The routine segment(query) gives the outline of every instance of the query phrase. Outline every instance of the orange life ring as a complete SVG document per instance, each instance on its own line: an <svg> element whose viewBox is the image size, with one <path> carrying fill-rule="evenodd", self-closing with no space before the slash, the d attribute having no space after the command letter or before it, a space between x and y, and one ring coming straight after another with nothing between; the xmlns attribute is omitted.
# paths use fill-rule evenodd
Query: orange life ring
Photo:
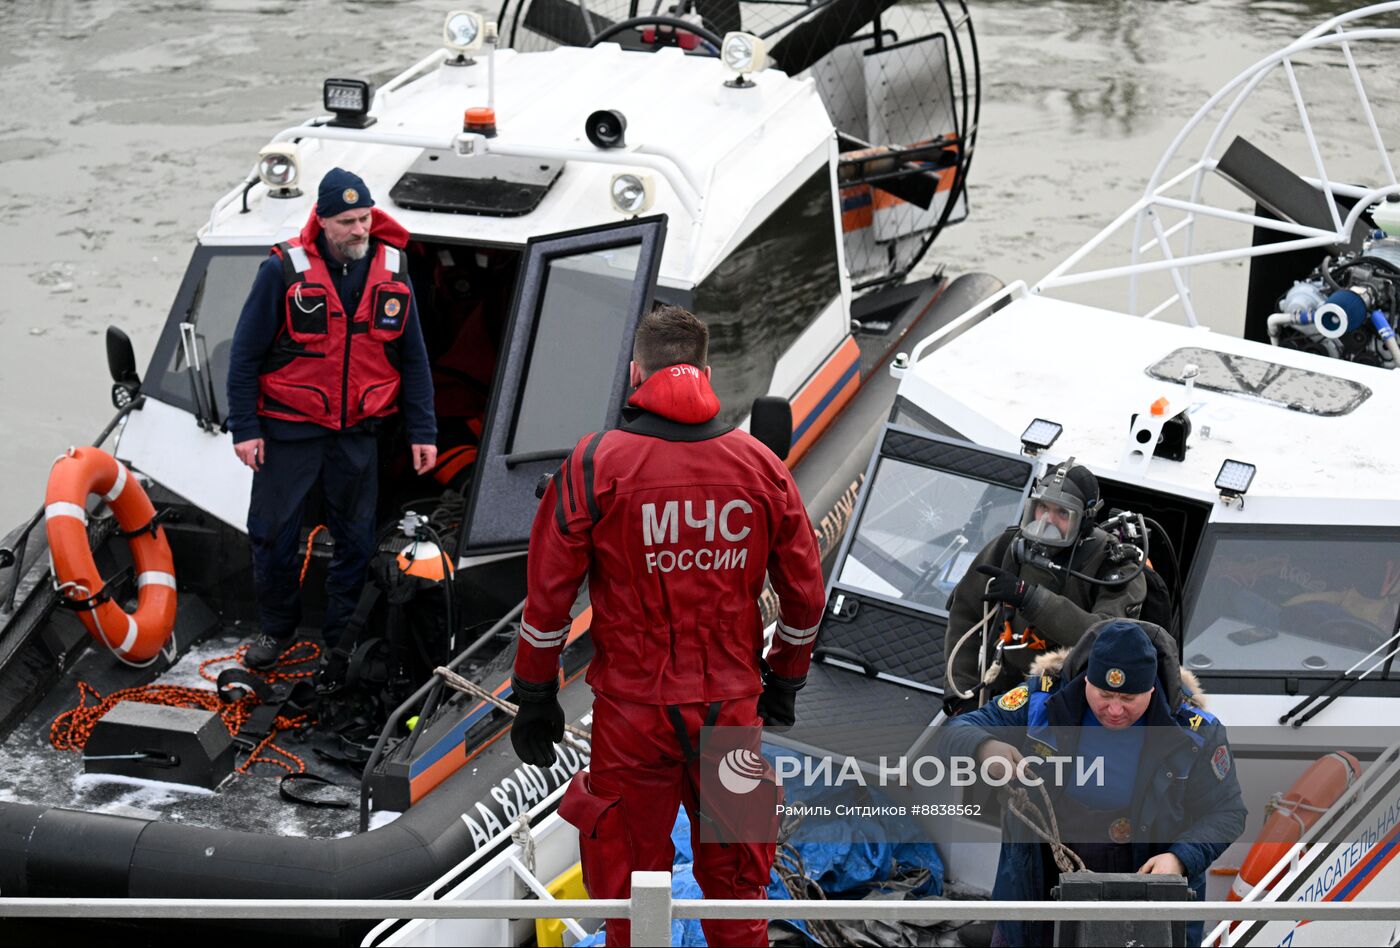
<svg viewBox="0 0 1400 948"><path fill-rule="evenodd" d="M1273 809L1240 869L1227 897L1227 901L1240 901L1282 859L1299 839L1348 789L1361 772L1360 762L1352 755L1344 751L1336 751L1325 755L1312 763L1283 796L1271 803Z"/></svg>
<svg viewBox="0 0 1400 948"><path fill-rule="evenodd" d="M111 508L122 531L136 531L151 524L156 512L144 490L123 464L101 449L86 447L71 450L52 465L45 500L46 528L54 571L61 593L71 600L86 601L102 593L103 581L96 567L88 539L86 506L89 494L99 494ZM173 558L162 527L128 538L136 572L139 606L134 614L128 614L113 600L107 599L77 613L90 633L123 660L134 663L147 662L159 654L173 633L177 596Z"/></svg>

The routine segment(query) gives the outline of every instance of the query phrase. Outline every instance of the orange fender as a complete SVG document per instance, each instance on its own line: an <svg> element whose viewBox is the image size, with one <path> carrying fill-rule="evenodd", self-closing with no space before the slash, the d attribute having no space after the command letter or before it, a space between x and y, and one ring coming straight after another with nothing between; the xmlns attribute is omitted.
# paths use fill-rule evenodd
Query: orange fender
<svg viewBox="0 0 1400 948"><path fill-rule="evenodd" d="M133 531L149 525L156 514L153 505L138 482L121 463L100 448L76 448L53 463L45 496L45 520L52 561L60 592L71 600L84 601L100 594L104 584L96 566L88 540L86 507L89 494L99 494L111 508L122 531ZM137 574L138 604L135 614L128 614L111 598L77 614L92 636L123 660L135 663L146 662L158 655L173 633L177 596L173 557L162 527L128 539Z"/></svg>

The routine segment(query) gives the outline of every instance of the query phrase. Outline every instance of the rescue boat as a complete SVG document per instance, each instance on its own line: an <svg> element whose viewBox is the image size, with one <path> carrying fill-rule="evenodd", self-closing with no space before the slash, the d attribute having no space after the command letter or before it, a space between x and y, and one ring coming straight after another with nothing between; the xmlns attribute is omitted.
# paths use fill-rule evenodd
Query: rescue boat
<svg viewBox="0 0 1400 948"><path fill-rule="evenodd" d="M1246 69L1212 96L1177 134L1131 207L1033 286L1014 283L915 345L900 368L895 420L883 431L831 584L827 623L818 641L854 654L826 661L828 677L873 671L886 708L922 702L898 735L885 728L882 742L903 752L941 719L947 596L978 549L1018 519L1033 478L1071 456L1097 474L1106 501L1102 524L1163 580L1181 667L1195 676L1207 708L1229 731L1233 756L1199 764L1236 769L1250 813L1247 829L1208 874L1208 900L1381 901L1397 891L1395 800L1400 781L1400 736L1387 726L1400 695L1392 660L1400 653L1400 510L1390 486L1400 468L1394 440L1369 434L1400 411L1392 339L1400 318L1400 188L1391 158L1400 129L1386 65L1400 43L1399 4L1387 2L1336 16ZM1207 925L1207 944L1390 944L1393 922L1301 921ZM957 818L927 821L928 837L939 841L947 878L990 890L999 827ZM1233 134L1244 111L1292 117L1265 143ZM923 651L896 648L887 627L902 621L935 630Z"/></svg>
<svg viewBox="0 0 1400 948"><path fill-rule="evenodd" d="M990 894L1001 840L998 822L969 815L981 803L944 784L920 784L895 762L921 759L944 716L946 602L977 552L1020 519L1036 475L1072 456L1095 472L1105 496L1101 525L1124 546L1124 569L1151 569L1159 577L1180 666L1195 677L1200 701L1228 728L1232 751L1196 765L1237 771L1250 815L1245 833L1208 872L1209 901L1387 901L1400 882L1400 736L1390 724L1400 703L1400 575L1400 447L1388 436L1400 407L1393 338L1400 316L1400 187L1392 160L1400 126L1391 67L1400 38L1400 3L1383 3L1335 16L1237 75L1188 120L1150 175L1139 200L1036 284L1012 283L917 342L893 366L899 385L891 417L880 431L828 584L828 605L794 728L764 736L769 756L825 760L825 778L852 773L903 814L888 837L936 844L945 891ZM1206 944L1394 945L1394 921L1208 922ZM504 834L495 859L480 858L441 879L423 898L524 897L519 848ZM368 944L431 944L435 938L522 943L529 933L494 921L384 923ZM547 891L577 857L572 831L544 808L534 834L535 882ZM1230 131L1245 109L1273 118L1271 139L1254 143ZM814 778L804 766L783 789L803 800ZM821 838L823 815L812 807L797 832Z"/></svg>
<svg viewBox="0 0 1400 948"><path fill-rule="evenodd" d="M55 462L47 502L0 543L0 724L7 764L0 804L0 890L8 896L398 897L416 892L492 840L587 762L571 748L551 771L522 770L502 740L509 718L484 701L445 690L430 669L444 663L506 700L536 486L584 432L616 425L625 396L632 326L653 301L682 303L710 323L714 380L729 422L747 425L791 465L830 556L848 521L872 436L894 400L887 362L911 334L944 323L1001 284L983 274L949 277L923 259L943 229L965 217L980 98L975 33L962 3L826 0L791 9L738 0L650 14L621 2L510 0L493 19L465 10L447 16L441 47L382 85L337 73L323 86L325 113L276 133L212 209L144 372L120 326L107 333L116 415L96 439ZM329 545L309 513L303 576L307 633L268 675L249 674L240 657L257 626L245 525L251 474L233 454L223 394L232 334L254 273L273 245L298 233L312 209L320 176L340 165L361 175L382 207L412 234L406 256L434 371L443 461L430 478L413 475L394 423L381 428L381 565L353 625L348 687L331 704L309 688L322 647L315 630ZM569 714L586 716L589 611L581 601L565 655ZM333 942L355 937L356 926L308 921L299 934Z"/></svg>

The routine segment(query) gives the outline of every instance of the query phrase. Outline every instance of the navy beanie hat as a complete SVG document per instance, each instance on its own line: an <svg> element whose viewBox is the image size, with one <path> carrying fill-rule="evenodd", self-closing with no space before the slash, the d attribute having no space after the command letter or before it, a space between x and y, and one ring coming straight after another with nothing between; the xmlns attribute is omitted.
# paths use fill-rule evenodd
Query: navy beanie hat
<svg viewBox="0 0 1400 948"><path fill-rule="evenodd" d="M1153 689L1157 676L1157 651L1147 634L1138 623L1128 620L1116 620L1105 625L1098 633L1092 647L1087 670L1087 680L1102 690L1128 694L1141 694Z"/></svg>
<svg viewBox="0 0 1400 948"><path fill-rule="evenodd" d="M320 182L316 207L317 215L324 218L334 217L352 208L369 208L375 205L366 184L358 175L337 167L327 173Z"/></svg>

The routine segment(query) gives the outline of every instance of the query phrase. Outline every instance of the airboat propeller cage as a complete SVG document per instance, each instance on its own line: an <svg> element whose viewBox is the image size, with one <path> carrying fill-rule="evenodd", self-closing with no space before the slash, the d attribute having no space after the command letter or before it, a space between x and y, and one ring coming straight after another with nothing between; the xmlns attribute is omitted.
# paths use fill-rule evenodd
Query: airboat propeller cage
<svg viewBox="0 0 1400 948"><path fill-rule="evenodd" d="M1388 237L1400 238L1400 194L1391 194L1372 211L1372 218L1378 228L1385 232Z"/></svg>

